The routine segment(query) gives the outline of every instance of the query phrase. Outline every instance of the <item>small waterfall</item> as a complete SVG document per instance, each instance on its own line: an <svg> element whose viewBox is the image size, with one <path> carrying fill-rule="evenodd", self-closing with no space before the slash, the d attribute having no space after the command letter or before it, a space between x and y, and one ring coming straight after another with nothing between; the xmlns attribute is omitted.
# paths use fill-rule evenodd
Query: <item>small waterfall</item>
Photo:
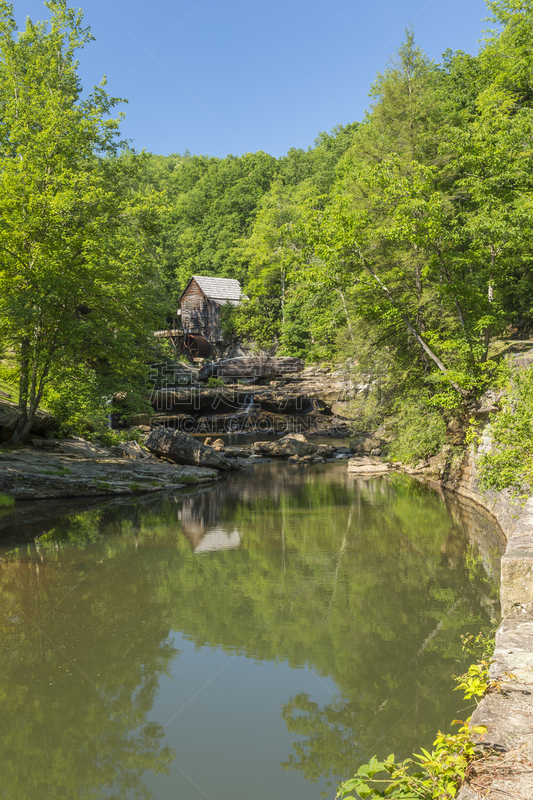
<svg viewBox="0 0 533 800"><path fill-rule="evenodd" d="M256 410L256 405L254 402L254 394L249 394L251 395L246 395L242 406L239 412L246 414L250 414Z"/></svg>

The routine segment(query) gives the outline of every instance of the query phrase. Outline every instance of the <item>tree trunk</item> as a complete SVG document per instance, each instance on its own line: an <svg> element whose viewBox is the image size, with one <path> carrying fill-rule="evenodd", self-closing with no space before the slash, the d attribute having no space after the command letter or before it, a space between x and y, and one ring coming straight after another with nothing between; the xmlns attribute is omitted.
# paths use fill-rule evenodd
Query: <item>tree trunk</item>
<svg viewBox="0 0 533 800"><path fill-rule="evenodd" d="M8 444L18 446L23 443L30 432L43 395L46 378L49 370L49 366L45 367L39 379L38 374L38 365L35 357L33 360L30 380L30 353L31 349L29 339L25 337L21 346L19 391L18 418L17 423L12 435L9 440Z"/></svg>
<svg viewBox="0 0 533 800"><path fill-rule="evenodd" d="M373 277L386 295L389 301L399 314L408 329L422 349L443 373L447 374L448 371L443 363L432 350L424 339L418 332L407 316L401 309L394 299L390 291L370 265L366 262L360 253L357 253L366 269ZM464 398L469 397L468 392L461 387L454 381L450 381L450 385Z"/></svg>
<svg viewBox="0 0 533 800"><path fill-rule="evenodd" d="M346 316L347 324L351 341L354 342L354 338L353 331L349 314L344 294L340 288L337 289L341 298L345 315Z"/></svg>

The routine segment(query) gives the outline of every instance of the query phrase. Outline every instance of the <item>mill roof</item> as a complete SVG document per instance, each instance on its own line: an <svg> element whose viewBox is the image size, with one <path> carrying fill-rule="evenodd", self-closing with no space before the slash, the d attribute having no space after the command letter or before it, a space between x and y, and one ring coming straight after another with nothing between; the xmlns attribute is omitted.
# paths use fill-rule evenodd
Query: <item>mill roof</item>
<svg viewBox="0 0 533 800"><path fill-rule="evenodd" d="M196 281L200 288L207 298L215 302L222 304L228 301L232 304L238 304L242 297L242 291L239 281L235 279L227 279L193 275L191 279ZM189 282L187 289L190 284L190 280Z"/></svg>

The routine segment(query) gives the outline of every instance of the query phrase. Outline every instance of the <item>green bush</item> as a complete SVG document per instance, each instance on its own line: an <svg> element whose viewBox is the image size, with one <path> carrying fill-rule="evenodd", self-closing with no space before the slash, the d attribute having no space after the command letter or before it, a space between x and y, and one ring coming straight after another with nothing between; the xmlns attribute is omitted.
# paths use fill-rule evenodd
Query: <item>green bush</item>
<svg viewBox="0 0 533 800"><path fill-rule="evenodd" d="M413 393L404 396L397 400L394 407L394 412L389 421L394 437L389 449L389 454L392 459L408 463L413 463L431 456L438 452L445 442L446 424L440 412L428 405L428 398L420 394Z"/></svg>
<svg viewBox="0 0 533 800"><path fill-rule="evenodd" d="M13 507L15 503L15 499L13 496L0 492L0 508L9 508Z"/></svg>
<svg viewBox="0 0 533 800"><path fill-rule="evenodd" d="M60 436L76 435L93 441L97 439L108 445L117 444L119 440L115 438L115 433L108 428L108 417L111 412L119 414L126 419L135 414L142 413L151 413L151 407L141 394L147 391L146 386L134 386L126 380L120 382L112 375L99 374L94 370L84 367L66 365L63 369L56 369L44 397L45 404L60 426ZM118 406L109 404L110 398L118 394L121 398Z"/></svg>
<svg viewBox="0 0 533 800"><path fill-rule="evenodd" d="M481 484L482 488L500 490L509 487L516 493L530 493L533 483L533 368L530 367L512 378L510 389L501 412L495 416L491 422L489 430L492 438L492 448L490 452L481 456L479 464ZM478 438L471 433L469 439Z"/></svg>
<svg viewBox="0 0 533 800"><path fill-rule="evenodd" d="M354 777L344 782L338 787L337 798L356 800L354 793L361 800L377 800L382 797L391 800L453 800L457 795L458 789L465 779L470 763L480 756L472 737L486 732L486 726L469 726L467 721L454 720L452 724L461 726L456 734L447 734L439 732L433 744L434 749L430 752L423 748L412 757L398 763L392 753L383 761L378 761L375 756L368 762L360 766ZM456 689L463 691L465 699L474 698L477 702L488 692L499 688L499 682L490 682L489 669L491 662L488 649L489 641L481 634L476 637L472 636L463 637L463 651L481 647L484 654L477 664L472 664L466 674L454 677L457 683ZM516 678L510 674L509 679Z"/></svg>

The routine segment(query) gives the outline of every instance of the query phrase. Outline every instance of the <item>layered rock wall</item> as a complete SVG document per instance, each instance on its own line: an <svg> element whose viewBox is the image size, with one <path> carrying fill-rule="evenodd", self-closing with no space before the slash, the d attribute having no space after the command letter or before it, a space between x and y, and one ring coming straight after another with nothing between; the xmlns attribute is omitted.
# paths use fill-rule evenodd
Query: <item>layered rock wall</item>
<svg viewBox="0 0 533 800"><path fill-rule="evenodd" d="M443 486L481 505L496 518L507 540L507 546L501 561L501 599L502 621L497 632L491 675L493 680L499 682L499 690L489 694L482 700L472 716L472 725L485 725L488 731L481 736L481 741L501 754L500 758L490 760L479 767L458 795L459 800L495 800L506 795L525 799L533 796L533 497L525 502L511 496L508 490L498 492L481 490L479 483L478 463L480 455L490 447L490 437L485 436L477 449L471 448L465 452L451 447L442 481Z"/></svg>

